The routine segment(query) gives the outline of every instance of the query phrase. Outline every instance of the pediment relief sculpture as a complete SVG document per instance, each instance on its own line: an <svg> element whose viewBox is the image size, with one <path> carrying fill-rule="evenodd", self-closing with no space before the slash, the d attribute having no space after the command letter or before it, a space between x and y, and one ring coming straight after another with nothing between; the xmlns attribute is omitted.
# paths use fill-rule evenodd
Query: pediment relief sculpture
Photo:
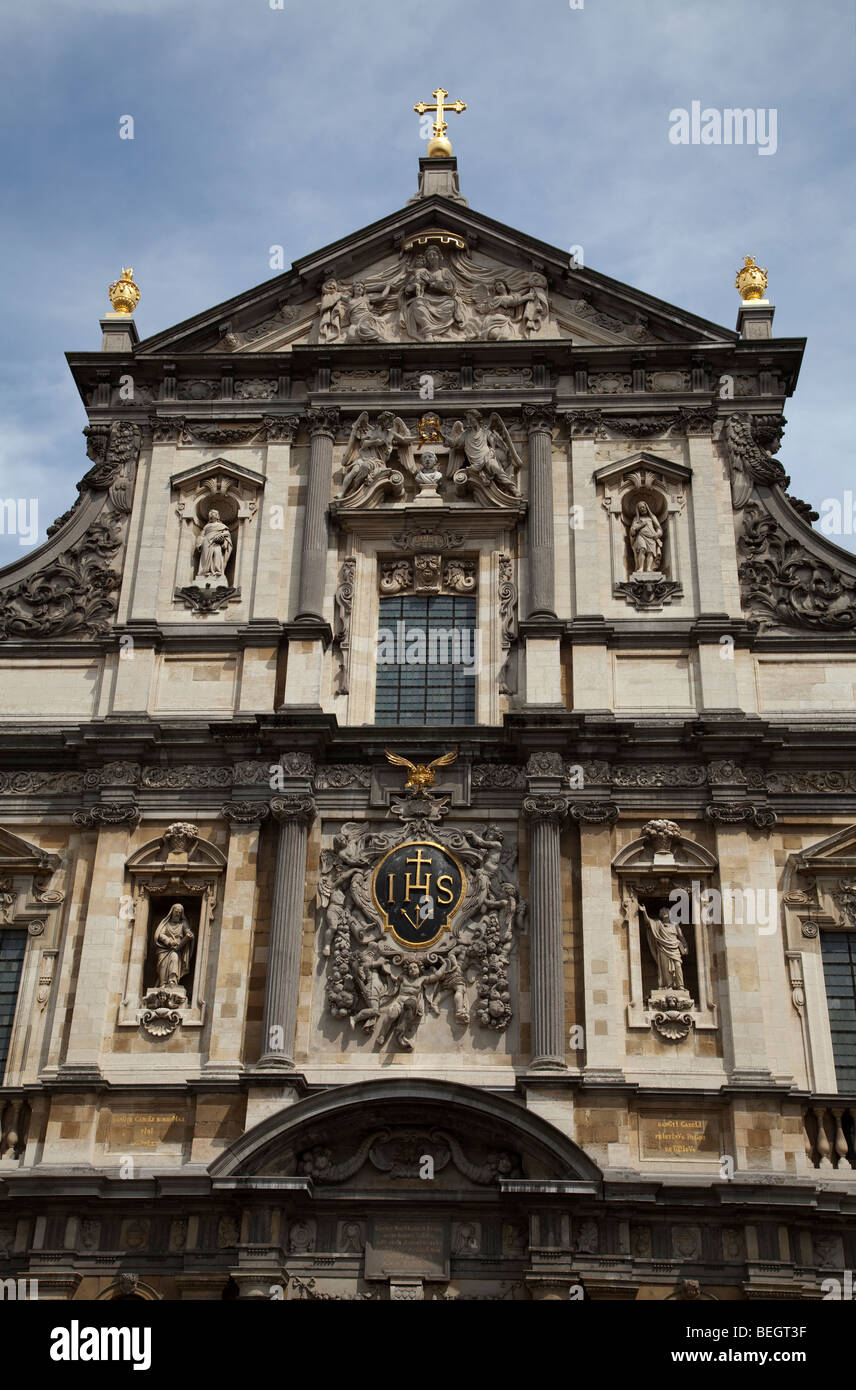
<svg viewBox="0 0 856 1390"><path fill-rule="evenodd" d="M547 279L540 271L477 264L460 246L440 246L433 243L424 248L415 243L401 253L398 263L346 281L331 277L322 284L315 334L318 342L333 344L452 341L497 341L526 340L541 335L558 336L558 330L552 318Z"/></svg>

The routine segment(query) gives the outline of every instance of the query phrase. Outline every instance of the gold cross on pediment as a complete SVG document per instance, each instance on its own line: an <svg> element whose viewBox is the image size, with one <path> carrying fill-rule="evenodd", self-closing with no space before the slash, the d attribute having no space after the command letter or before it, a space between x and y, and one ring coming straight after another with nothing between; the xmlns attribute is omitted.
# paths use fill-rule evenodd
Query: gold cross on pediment
<svg viewBox="0 0 856 1390"><path fill-rule="evenodd" d="M446 111L453 111L458 114L468 109L463 101L447 102L448 92L440 87L431 94L435 99L434 103L417 102L414 106L414 111L421 115L431 111L436 112L436 119L433 124L433 138L429 143L427 152L429 157L451 155L452 151L451 143L446 136L447 124L444 118Z"/></svg>

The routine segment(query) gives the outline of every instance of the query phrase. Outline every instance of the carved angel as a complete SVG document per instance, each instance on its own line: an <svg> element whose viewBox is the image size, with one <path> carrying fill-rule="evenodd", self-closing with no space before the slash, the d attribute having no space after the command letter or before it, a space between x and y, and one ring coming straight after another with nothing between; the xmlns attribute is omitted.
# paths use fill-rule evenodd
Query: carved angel
<svg viewBox="0 0 856 1390"><path fill-rule="evenodd" d="M451 449L450 472L463 471L469 480L477 479L483 482L494 482L498 487L519 496L515 473L523 464L506 427L497 413L493 412L485 425L481 412L472 409L465 414L464 421L456 420L447 439Z"/></svg>
<svg viewBox="0 0 856 1390"><path fill-rule="evenodd" d="M390 458L394 449L398 449L402 469L414 477L417 469L410 446L415 442L403 421L388 411L381 412L373 425L370 421L368 413L364 411L354 423L343 460L344 473L340 495L344 497L365 482L371 483L388 470Z"/></svg>

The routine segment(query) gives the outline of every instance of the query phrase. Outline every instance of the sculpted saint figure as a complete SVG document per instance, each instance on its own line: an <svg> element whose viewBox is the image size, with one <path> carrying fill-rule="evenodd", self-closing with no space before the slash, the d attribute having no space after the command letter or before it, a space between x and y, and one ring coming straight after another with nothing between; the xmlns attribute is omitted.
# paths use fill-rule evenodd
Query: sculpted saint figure
<svg viewBox="0 0 856 1390"><path fill-rule="evenodd" d="M526 302L529 295L520 293L514 294L509 292L507 284L501 280L494 282L493 291L487 305L487 312L483 321L482 330L484 338L490 341L498 341L514 339L519 336L512 311Z"/></svg>
<svg viewBox="0 0 856 1390"><path fill-rule="evenodd" d="M386 341L388 337L387 328L383 319L373 309L373 303L379 303L388 297L388 285L376 292L368 292L364 281L354 281L350 296L344 306L346 322L345 342L369 342Z"/></svg>
<svg viewBox="0 0 856 1390"><path fill-rule="evenodd" d="M518 489L512 466L521 467L521 461L506 428L497 414L493 412L486 423L478 409L466 412L464 421L456 421L449 436L449 443L454 454L462 451L466 460L466 471L469 477L479 477L484 481L492 481L505 490L517 495Z"/></svg>
<svg viewBox="0 0 856 1390"><path fill-rule="evenodd" d="M464 333L472 331L471 317L457 291L457 284L453 274L443 263L440 253L436 247L429 247L425 255L416 257L405 278L401 293L401 325L412 339L424 341L446 336L456 330Z"/></svg>
<svg viewBox="0 0 856 1390"><path fill-rule="evenodd" d="M334 278L323 282L320 306L319 339L323 342L332 342L337 341L341 333L347 295Z"/></svg>
<svg viewBox="0 0 856 1390"><path fill-rule="evenodd" d="M652 920L643 905L639 902L639 917L646 930L649 948L657 966L658 974L658 989L685 990L682 966L682 957L688 955L688 946L679 925L672 920L669 909L664 907L659 910L656 920Z"/></svg>
<svg viewBox="0 0 856 1390"><path fill-rule="evenodd" d="M353 426L343 461L344 473L340 494L343 498L365 481L371 482L387 469L391 454L396 446L412 444L413 439L402 420L388 411L382 411L374 424L370 423L368 412L363 412ZM408 456L402 464L408 472L413 472L412 460Z"/></svg>
<svg viewBox="0 0 856 1390"><path fill-rule="evenodd" d="M350 1017L351 1028L361 1025L370 1032L378 1019L380 1002L386 992L386 981L384 977L394 980L394 973L384 959L376 942L370 942L354 959L353 976L360 994L365 1002L363 1008Z"/></svg>
<svg viewBox="0 0 856 1390"><path fill-rule="evenodd" d="M659 571L663 545L663 530L659 521L645 502L639 502L634 518L629 528L630 543L634 559L635 572L652 572Z"/></svg>
<svg viewBox="0 0 856 1390"><path fill-rule="evenodd" d="M163 988L176 988L188 971L195 938L191 930L181 903L175 903L154 930L153 941L156 949L158 985Z"/></svg>
<svg viewBox="0 0 856 1390"><path fill-rule="evenodd" d="M394 997L381 1009L374 1032L374 1040L382 1045L395 1025L396 1035L402 1047L409 1051L413 1049L413 1037L425 1012L424 990L427 986L441 979L446 971L445 961L437 970L423 974L418 961L410 960L405 963Z"/></svg>
<svg viewBox="0 0 856 1390"><path fill-rule="evenodd" d="M196 577L197 581L204 580L208 585L215 586L226 584L225 570L233 548L231 535L227 526L221 520L219 511L212 508L208 514L208 519L200 534L195 541L194 550L197 558Z"/></svg>

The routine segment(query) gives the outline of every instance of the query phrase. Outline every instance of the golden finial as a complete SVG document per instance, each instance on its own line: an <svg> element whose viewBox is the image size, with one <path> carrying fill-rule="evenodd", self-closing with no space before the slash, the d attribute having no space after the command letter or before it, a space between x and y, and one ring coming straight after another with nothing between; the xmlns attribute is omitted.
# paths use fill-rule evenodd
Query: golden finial
<svg viewBox="0 0 856 1390"><path fill-rule="evenodd" d="M427 153L428 157L446 157L452 155L452 145L446 135L447 123L444 119L445 110L452 110L459 114L466 110L466 103L459 101L445 103L449 93L441 87L432 93L435 99L434 103L417 102L414 106L414 111L421 115L429 111L436 111L436 119L433 124L433 138L428 142Z"/></svg>
<svg viewBox="0 0 856 1390"><path fill-rule="evenodd" d="M434 785L436 773L434 769L449 765L457 759L457 750L453 750L435 759L427 765L413 763L407 758L385 750L387 760L394 765L405 767L410 770L404 786L415 791L421 791Z"/></svg>
<svg viewBox="0 0 856 1390"><path fill-rule="evenodd" d="M115 315L132 315L141 296L141 292L133 279L133 268L123 268L121 277L109 286L108 293Z"/></svg>
<svg viewBox="0 0 856 1390"><path fill-rule="evenodd" d="M764 298L768 282L768 273L766 268L761 269L750 255L744 257L744 264L737 273L735 283L744 301L756 301Z"/></svg>

